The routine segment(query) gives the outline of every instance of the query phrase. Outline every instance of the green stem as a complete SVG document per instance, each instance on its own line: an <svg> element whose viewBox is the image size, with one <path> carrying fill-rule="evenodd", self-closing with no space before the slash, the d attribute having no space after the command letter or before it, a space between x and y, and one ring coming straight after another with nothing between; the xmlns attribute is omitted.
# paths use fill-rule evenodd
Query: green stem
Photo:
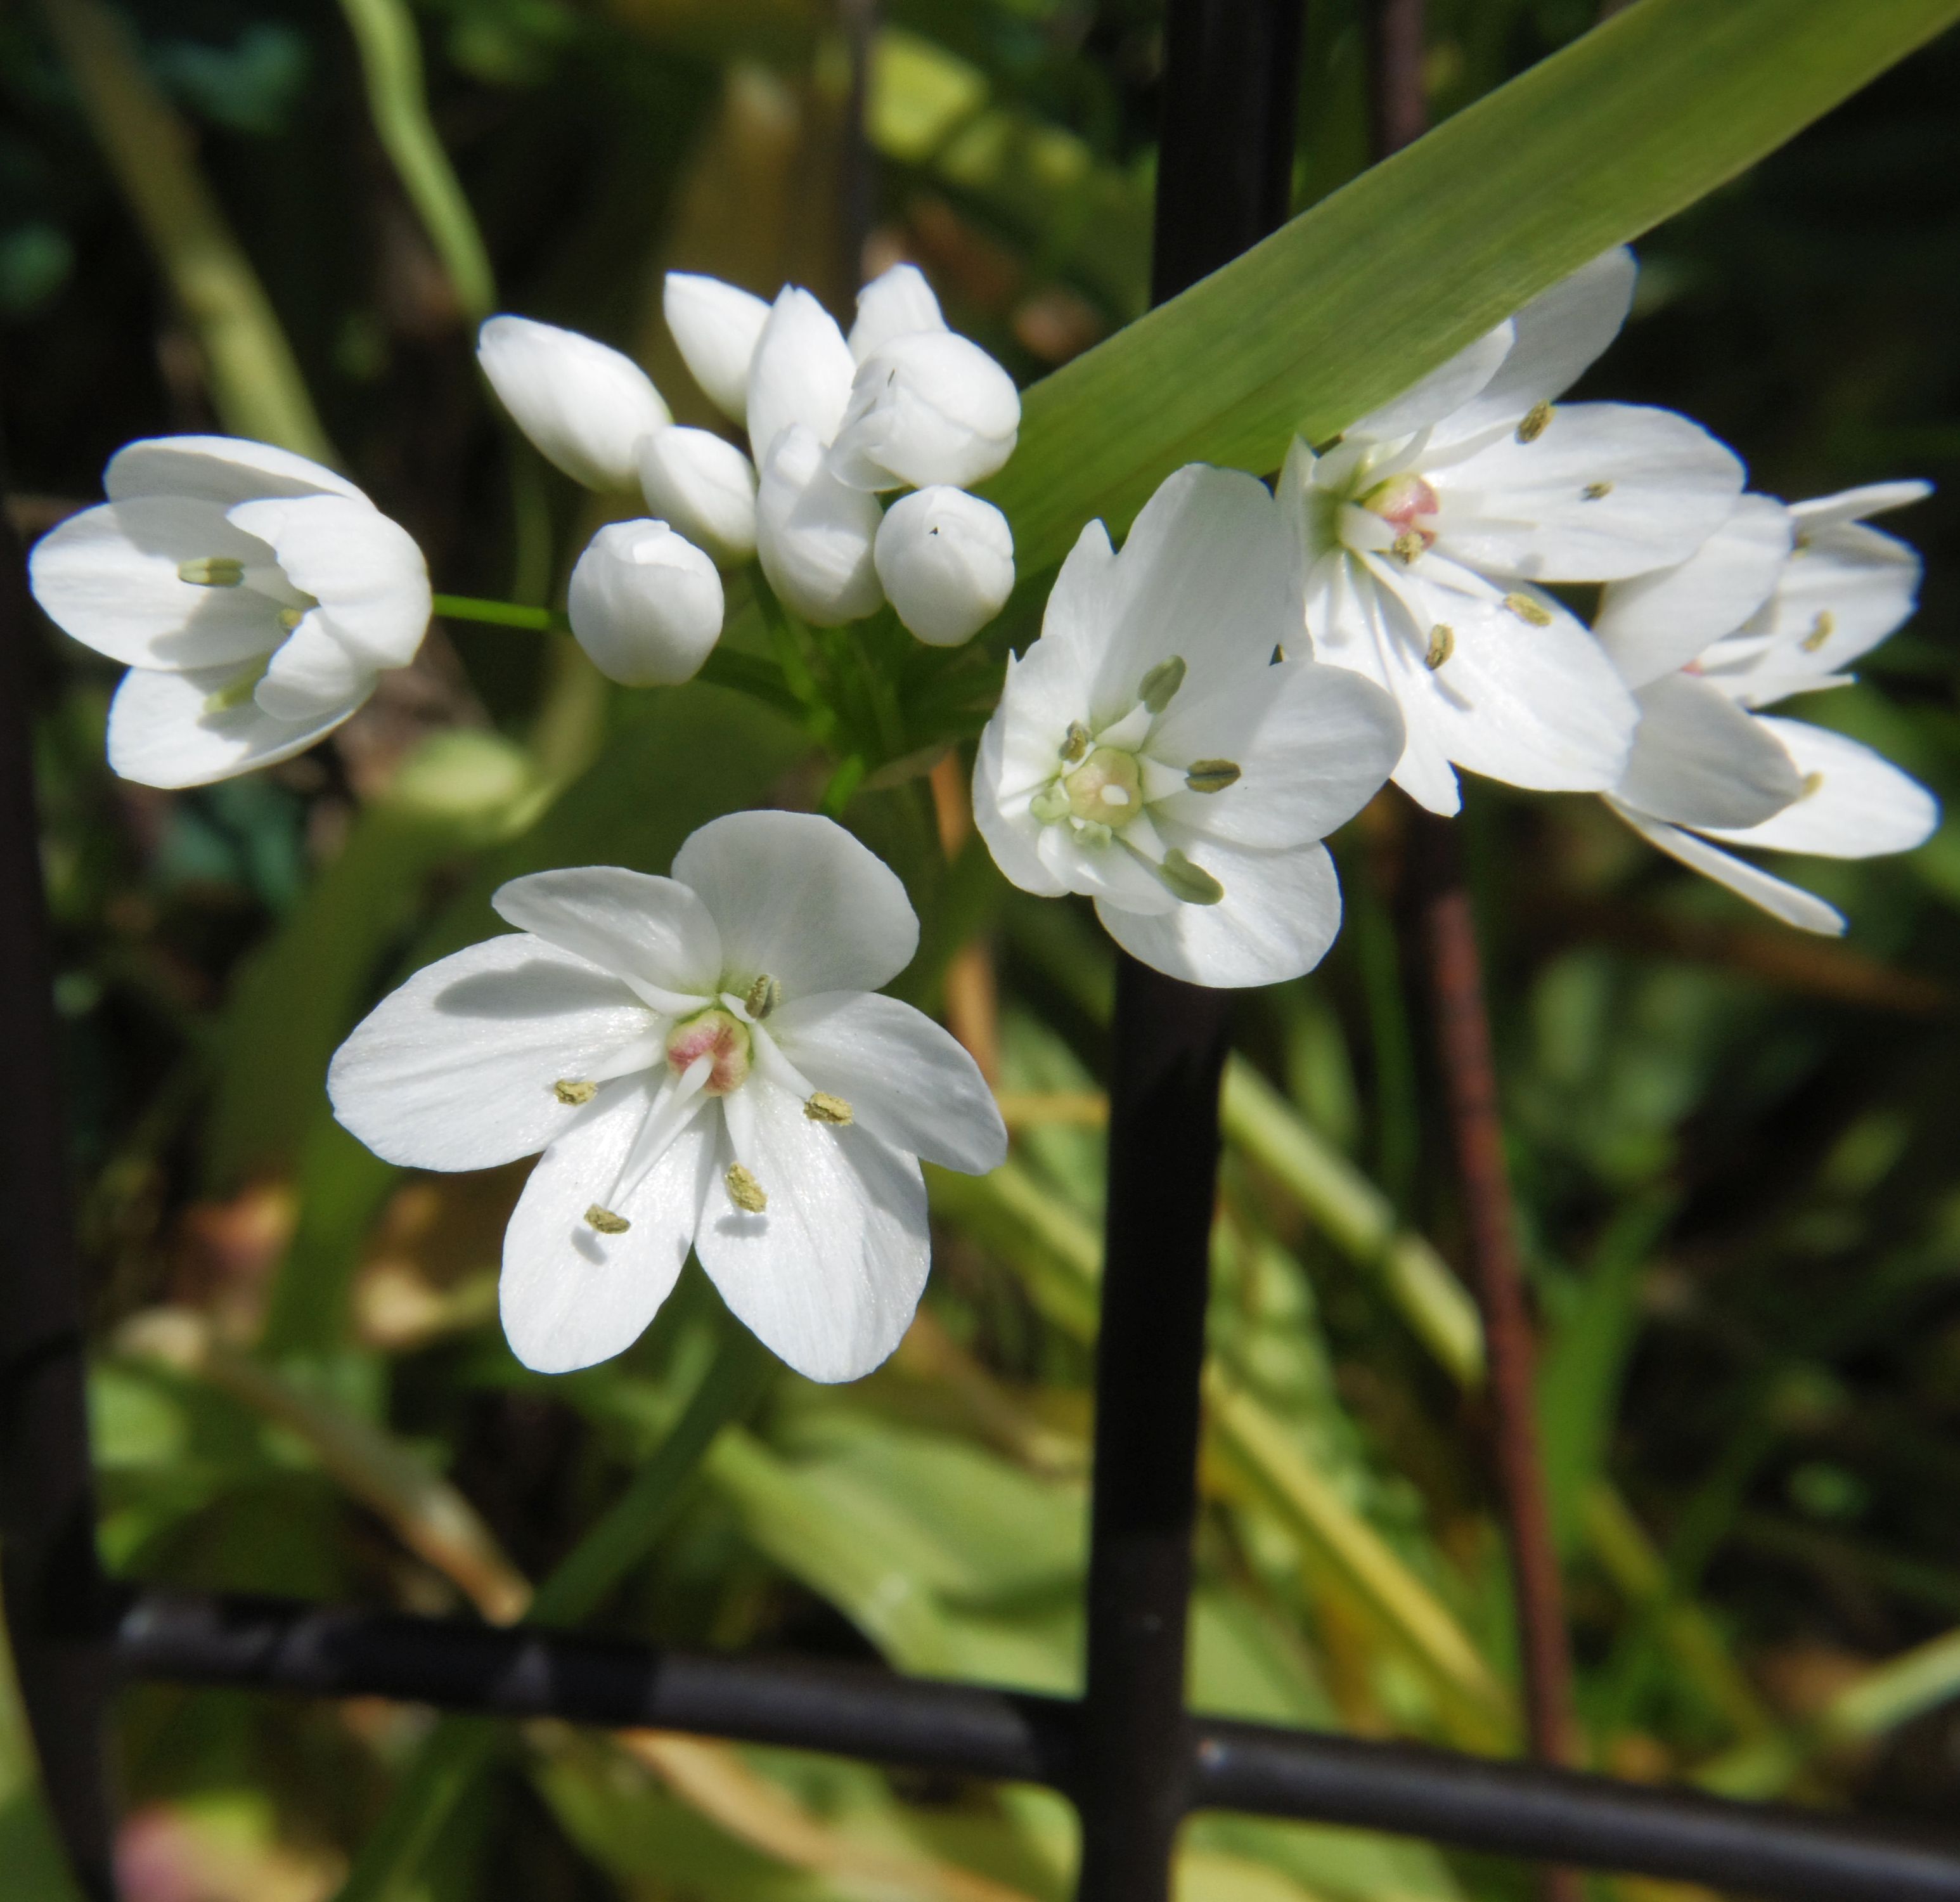
<svg viewBox="0 0 1960 1902"><path fill-rule="evenodd" d="M447 619L466 620L541 632L569 632L571 625L568 616L560 610L455 594L438 594L432 597L434 614Z"/></svg>

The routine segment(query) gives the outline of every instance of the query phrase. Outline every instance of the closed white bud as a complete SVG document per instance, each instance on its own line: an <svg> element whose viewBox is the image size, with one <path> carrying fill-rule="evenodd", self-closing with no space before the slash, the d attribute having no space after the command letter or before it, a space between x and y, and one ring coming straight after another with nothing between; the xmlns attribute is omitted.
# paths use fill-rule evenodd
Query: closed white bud
<svg viewBox="0 0 1960 1902"><path fill-rule="evenodd" d="M822 444L810 429L794 424L780 432L762 473L757 499L757 553L765 576L780 598L800 616L815 625L835 626L875 613L883 599L873 553L881 513L873 495L843 485L830 473Z"/></svg>
<svg viewBox="0 0 1960 1902"><path fill-rule="evenodd" d="M607 524L595 534L574 568L569 585L568 608L574 635L590 658L606 677L629 687L677 684L697 673L719 636L724 610L721 577L710 558L664 522L642 519Z"/></svg>
<svg viewBox="0 0 1960 1902"><path fill-rule="evenodd" d="M622 353L577 333L512 315L499 315L485 320L479 332L478 361L505 407L528 438L552 464L587 488L606 492L632 489L637 479L639 448L644 438L672 421L668 409L645 372Z"/></svg>
<svg viewBox="0 0 1960 1902"><path fill-rule="evenodd" d="M662 308L670 332L697 384L722 412L737 423L746 423L750 363L771 307L766 301L721 280L694 273L668 272L664 282Z"/></svg>
<svg viewBox="0 0 1960 1902"><path fill-rule="evenodd" d="M854 358L861 363L898 336L924 331L944 331L946 326L935 295L921 272L913 265L902 263L890 268L863 288L857 296L858 314L848 339Z"/></svg>
<svg viewBox="0 0 1960 1902"><path fill-rule="evenodd" d="M755 554L756 476L749 458L740 448L708 431L677 426L654 432L643 444L639 467L641 487L649 508L725 567L740 565Z"/></svg>
<svg viewBox="0 0 1960 1902"><path fill-rule="evenodd" d="M900 334L865 360L856 371L849 403L833 445L832 464L840 479L853 486L873 490L943 483L964 488L997 471L1014 448L1020 419L1019 393L1005 370L976 344L948 331Z"/></svg>
<svg viewBox="0 0 1960 1902"><path fill-rule="evenodd" d="M875 559L878 576L901 621L921 640L937 646L955 646L969 639L999 612L1011 593L1015 578L1012 535L1007 519L998 508L954 487L934 486L906 495L888 511L876 536Z"/></svg>

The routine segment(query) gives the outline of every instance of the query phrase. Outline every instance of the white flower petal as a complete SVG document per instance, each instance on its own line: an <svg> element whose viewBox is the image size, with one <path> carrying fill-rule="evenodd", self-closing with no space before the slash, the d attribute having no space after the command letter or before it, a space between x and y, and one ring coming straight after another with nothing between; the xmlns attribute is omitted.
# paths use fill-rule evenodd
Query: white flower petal
<svg viewBox="0 0 1960 1902"><path fill-rule="evenodd" d="M946 327L937 299L922 273L909 263L892 266L859 292L857 300L857 316L848 339L854 358L861 364L896 337L912 333L945 330Z"/></svg>
<svg viewBox="0 0 1960 1902"><path fill-rule="evenodd" d="M297 725L330 716L337 707L364 700L374 688L374 668L337 636L320 610L307 613L271 657L253 691L258 707L275 720Z"/></svg>
<svg viewBox="0 0 1960 1902"><path fill-rule="evenodd" d="M1939 804L1927 789L1872 750L1841 734L1803 722L1758 715L1755 723L1770 731L1787 751L1808 785L1800 797L1766 822L1742 830L1702 828L1732 844L1837 858L1857 859L1909 850L1923 843L1939 825Z"/></svg>
<svg viewBox="0 0 1960 1902"><path fill-rule="evenodd" d="M762 471L757 499L757 553L768 584L792 611L816 626L838 626L874 613L884 599L875 563L875 540L883 517L875 496L842 484L830 473L819 441L810 429L797 424L780 431Z"/></svg>
<svg viewBox="0 0 1960 1902"><path fill-rule="evenodd" d="M1437 446L1454 444L1490 429L1514 424L1538 403L1561 396L1610 344L1624 323L1632 298L1637 267L1631 252L1622 246L1608 251L1524 306L1510 320L1516 339L1500 369L1484 384L1475 399L1449 416L1436 432Z"/></svg>
<svg viewBox="0 0 1960 1902"><path fill-rule="evenodd" d="M1007 713L1005 695L1001 706L983 731L976 753L972 794L975 824L1002 875L1018 887L1042 897L1062 897L1070 888L1044 862L1037 846L1042 826L1029 814L1029 769L1010 756L1045 751L1051 762L1058 757L1058 742L1052 733L1043 747L1032 721L1017 722ZM1009 692L1012 691L1017 670L1010 662ZM1042 649L1038 641L1029 658Z"/></svg>
<svg viewBox="0 0 1960 1902"><path fill-rule="evenodd" d="M902 623L921 640L940 647L965 642L998 613L1012 594L1015 578L1011 529L998 508L956 488L940 486L923 488L900 499L886 511L877 533L873 552L878 578Z"/></svg>
<svg viewBox="0 0 1960 1902"><path fill-rule="evenodd" d="M630 490L637 480L640 444L647 435L670 424L671 414L650 379L632 359L593 339L549 324L505 314L486 320L479 333L478 360L507 409L539 452L574 480L597 491Z"/></svg>
<svg viewBox="0 0 1960 1902"><path fill-rule="evenodd" d="M1350 671L1302 660L1242 671L1188 702L1188 687L1175 699L1149 746L1151 757L1184 768L1200 760L1227 760L1240 767L1241 777L1221 792L1179 792L1150 810L1211 836L1267 849L1297 846L1322 839L1355 814L1384 783L1404 750L1403 722L1394 700L1376 684Z"/></svg>
<svg viewBox="0 0 1960 1902"><path fill-rule="evenodd" d="M1389 401L1352 423L1344 434L1349 441L1392 441L1434 426L1470 403L1498 371L1513 349L1513 333L1510 323L1504 320Z"/></svg>
<svg viewBox="0 0 1960 1902"><path fill-rule="evenodd" d="M902 882L883 862L838 824L817 814L757 810L729 814L698 828L684 843L673 860L673 878L697 894L720 930L724 987L743 993L756 977L768 974L781 984L785 1000L837 989L876 990L903 970L917 950L918 923Z"/></svg>
<svg viewBox="0 0 1960 1902"><path fill-rule="evenodd" d="M574 567L568 591L568 615L581 646L606 677L632 687L678 684L697 674L718 638L723 625L724 596L721 578L711 558L662 521L639 520L606 524L595 534Z"/></svg>
<svg viewBox="0 0 1960 1902"><path fill-rule="evenodd" d="M1805 527L1815 530L1866 519L1873 515L1889 511L1925 499L1934 492L1932 483L1920 479L1907 479L1867 485L1791 505L1791 512Z"/></svg>
<svg viewBox="0 0 1960 1902"><path fill-rule="evenodd" d="M353 714L366 694L298 725L277 719L264 711L248 692L232 699L241 674L237 664L175 672L132 669L126 675L110 706L107 738L109 763L119 776L141 784L171 789L210 783L278 762L304 750ZM212 696L223 695L229 702L214 710Z"/></svg>
<svg viewBox="0 0 1960 1902"><path fill-rule="evenodd" d="M713 1192L717 1117L703 1113L674 1139L657 1164L612 1210L631 1224L624 1233L603 1235L584 1219L586 1210L605 1196L648 1111L648 1093L636 1082L548 1149L529 1179L506 1231L499 1286L500 1311L507 1339L520 1362L538 1372L555 1374L591 1365L622 1352L642 1333L675 1284L685 1262L704 1202Z"/></svg>
<svg viewBox="0 0 1960 1902"><path fill-rule="evenodd" d="M1661 851L1720 884L1789 925L1822 935L1841 935L1847 923L1842 914L1822 900L1740 859L1688 832L1646 817L1609 798L1606 803L1623 820Z"/></svg>
<svg viewBox="0 0 1960 1902"><path fill-rule="evenodd" d="M1223 886L1225 896L1214 906L1179 903L1170 912L1144 916L1099 900L1097 915L1112 937L1134 957L1167 975L1214 988L1242 988L1286 981L1314 968L1334 941L1341 921L1340 890L1331 859L1322 846L1267 852L1211 839L1173 839Z"/></svg>
<svg viewBox="0 0 1960 1902"><path fill-rule="evenodd" d="M272 546L291 585L317 601L338 636L375 667L406 666L418 651L432 610L426 563L417 544L402 527L364 502L331 495L292 499L261 499L236 505L228 511L235 525Z"/></svg>
<svg viewBox="0 0 1960 1902"><path fill-rule="evenodd" d="M771 311L768 302L737 287L707 276L670 272L664 278L663 313L687 367L703 391L730 419L743 425L746 420L748 381L755 351Z"/></svg>
<svg viewBox="0 0 1960 1902"><path fill-rule="evenodd" d="M709 907L692 888L691 881L603 866L555 869L508 881L492 894L492 905L506 921L603 969L636 980L676 998L710 998L718 993L725 962L724 941Z"/></svg>
<svg viewBox="0 0 1960 1902"><path fill-rule="evenodd" d="M850 1103L857 1121L893 1146L947 1168L983 1174L999 1165L1007 1155L1007 1135L991 1091L973 1059L948 1032L921 1012L892 997L852 991L794 999L768 1019L765 1031L813 1085Z"/></svg>
<svg viewBox="0 0 1960 1902"><path fill-rule="evenodd" d="M1035 851L1047 871L1068 891L1118 904L1127 910L1147 914L1172 910L1181 903L1163 884L1153 867L1117 842L1085 845L1068 824L1043 826L1034 839Z"/></svg>
<svg viewBox="0 0 1960 1902"><path fill-rule="evenodd" d="M1604 591L1592 629L1631 686L1640 687L1694 660L1715 641L1741 627L1769 597L1788 558L1793 534L1790 514L1781 504L1765 495L1744 495L1729 517L1688 560L1675 566L1612 583Z"/></svg>
<svg viewBox="0 0 1960 1902"><path fill-rule="evenodd" d="M104 472L105 490L112 502L148 496L173 495L216 502L224 505L258 497L333 494L364 502L368 499L359 489L332 470L283 448L246 439L218 435L183 435L139 440L127 444L112 457Z"/></svg>
<svg viewBox="0 0 1960 1902"><path fill-rule="evenodd" d="M1445 512L1437 546L1442 553L1480 572L1546 581L1615 580L1685 560L1727 518L1741 492L1745 474L1739 460L1699 426L1667 410L1616 404L1561 405L1542 434L1527 443L1509 432L1473 456L1431 476Z"/></svg>
<svg viewBox="0 0 1960 1902"><path fill-rule="evenodd" d="M725 1099L721 1169L737 1161L754 1175L769 1200L760 1213L738 1209L719 1188L710 1192L695 1244L701 1263L733 1312L790 1366L813 1381L835 1382L860 1378L889 1356L909 1324L926 1281L930 1254L925 1193L918 1163L861 1126L839 1127L813 1122L789 1092L754 1082Z"/></svg>
<svg viewBox="0 0 1960 1902"><path fill-rule="evenodd" d="M740 566L755 553L756 475L747 457L737 447L705 430L676 427L654 432L643 446L639 470L641 491L651 511L726 566Z"/></svg>
<svg viewBox="0 0 1960 1902"><path fill-rule="evenodd" d="M746 413L752 451L758 469L766 469L777 437L794 424L808 429L819 445L828 445L842 422L857 366L838 326L810 292L789 285L779 294L758 340L749 372Z"/></svg>
<svg viewBox="0 0 1960 1902"><path fill-rule="evenodd" d="M1676 673L1651 682L1637 693L1641 718L1616 796L1627 804L1654 817L1701 829L1756 825L1789 806L1803 792L1803 776L1769 723L1754 718L1705 680Z"/></svg>
<svg viewBox="0 0 1960 1902"><path fill-rule="evenodd" d="M220 505L201 499L158 496L93 508L68 518L37 542L29 562L32 588L44 612L72 638L126 664L163 669L216 665L266 653L284 636L278 603L263 588L280 586L269 547L228 522ZM179 564L211 556L237 560L247 571L245 582L236 586L203 586L180 578Z"/></svg>
<svg viewBox="0 0 1960 1902"><path fill-rule="evenodd" d="M835 437L830 463L841 481L873 491L941 483L963 487L985 479L1005 464L1015 444L1021 411L1018 393L1008 373L984 350L963 336L940 330L896 336L858 367L848 408Z"/></svg>
<svg viewBox="0 0 1960 1902"><path fill-rule="evenodd" d="M450 1171L491 1168L541 1150L566 1133L581 1113L558 1100L552 1085L615 1075L621 1058L644 1049L648 1064L659 1060L657 1019L616 976L526 932L491 938L425 967L382 1001L339 1047L329 1070L326 1088L337 1119L379 1156L399 1166Z"/></svg>

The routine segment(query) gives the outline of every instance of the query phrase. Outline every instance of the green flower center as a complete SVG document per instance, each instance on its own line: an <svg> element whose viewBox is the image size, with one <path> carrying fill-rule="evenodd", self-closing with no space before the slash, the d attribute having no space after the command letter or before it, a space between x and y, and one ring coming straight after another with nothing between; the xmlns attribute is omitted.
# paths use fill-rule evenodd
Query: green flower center
<svg viewBox="0 0 1960 1902"><path fill-rule="evenodd" d="M1061 781L1068 795L1068 809L1074 818L1119 830L1130 823L1142 811L1141 769L1137 757L1129 752L1099 746Z"/></svg>

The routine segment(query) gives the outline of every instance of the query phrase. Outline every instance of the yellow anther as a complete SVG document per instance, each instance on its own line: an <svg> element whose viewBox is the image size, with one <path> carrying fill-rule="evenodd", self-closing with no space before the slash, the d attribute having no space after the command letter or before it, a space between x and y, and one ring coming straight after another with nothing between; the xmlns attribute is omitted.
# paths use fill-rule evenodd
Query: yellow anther
<svg viewBox="0 0 1960 1902"><path fill-rule="evenodd" d="M1542 628L1552 625L1554 616L1549 610L1530 597L1521 593L1513 592L1503 597L1502 605L1519 619L1534 626Z"/></svg>
<svg viewBox="0 0 1960 1902"><path fill-rule="evenodd" d="M289 633L296 628L310 610L307 608L288 607L281 610L278 617L281 627Z"/></svg>
<svg viewBox="0 0 1960 1902"><path fill-rule="evenodd" d="M1152 714L1162 714L1180 688L1187 673L1187 664L1181 656L1173 655L1148 670L1138 685L1138 699Z"/></svg>
<svg viewBox="0 0 1960 1902"><path fill-rule="evenodd" d="M1059 753L1062 760L1071 763L1079 761L1086 756L1091 745L1092 737L1087 728L1079 722L1072 722L1068 726Z"/></svg>
<svg viewBox="0 0 1960 1902"><path fill-rule="evenodd" d="M1437 623L1430 629L1429 645L1424 657L1425 664L1432 671L1437 670L1449 659L1453 653L1456 639L1453 629L1449 624Z"/></svg>
<svg viewBox="0 0 1960 1902"><path fill-rule="evenodd" d="M1220 759L1208 759L1194 761L1186 772L1186 788L1195 792L1210 794L1222 792L1236 782L1241 776L1241 768L1234 762Z"/></svg>
<svg viewBox="0 0 1960 1902"><path fill-rule="evenodd" d="M1161 881L1174 895L1185 903L1204 905L1216 904L1225 896L1223 886L1215 878L1192 862L1182 851L1174 848L1168 851L1157 868Z"/></svg>
<svg viewBox="0 0 1960 1902"><path fill-rule="evenodd" d="M584 1222L598 1233L610 1236L626 1233L632 1225L628 1219L596 1203L589 1206L584 1216Z"/></svg>
<svg viewBox="0 0 1960 1902"><path fill-rule="evenodd" d="M748 1213L759 1214L766 1209L768 1196L754 1175L742 1163L731 1163L724 1178L727 1195L737 1208Z"/></svg>
<svg viewBox="0 0 1960 1902"><path fill-rule="evenodd" d="M1820 650L1831 638L1835 629L1834 616L1828 610L1820 610L1815 617L1811 630L1799 643L1802 651L1814 653Z"/></svg>
<svg viewBox="0 0 1960 1902"><path fill-rule="evenodd" d="M1410 530L1397 535L1390 544L1390 552L1406 566L1410 565L1424 552L1427 544L1425 537L1418 531Z"/></svg>
<svg viewBox="0 0 1960 1902"><path fill-rule="evenodd" d="M1516 440L1521 444L1528 444L1535 441L1542 435L1551 420L1554 412L1552 404L1549 401L1541 400L1534 405L1519 423L1515 432Z"/></svg>
<svg viewBox="0 0 1960 1902"><path fill-rule="evenodd" d="M854 1113L849 1102L834 1094L818 1090L807 1101L804 1108L807 1120L835 1126L847 1126L854 1123Z"/></svg>
<svg viewBox="0 0 1960 1902"><path fill-rule="evenodd" d="M234 557L209 556L180 562L177 570L179 579L186 584L212 588L232 588L242 585L245 572L243 562Z"/></svg>
<svg viewBox="0 0 1960 1902"><path fill-rule="evenodd" d="M202 710L207 714L220 714L246 703L253 697L256 686L266 673L270 658L268 655L248 662L233 679L206 697Z"/></svg>
<svg viewBox="0 0 1960 1902"><path fill-rule="evenodd" d="M745 997L745 1006L752 1018L759 1022L767 1018L779 1005L781 998L781 987L778 981L767 974L757 976Z"/></svg>
<svg viewBox="0 0 1960 1902"><path fill-rule="evenodd" d="M1808 798L1813 795L1820 790L1825 782L1825 773L1820 769L1812 771L1806 776L1803 782L1799 798Z"/></svg>
<svg viewBox="0 0 1960 1902"><path fill-rule="evenodd" d="M1594 501L1603 499L1612 492L1614 486L1611 481L1597 481L1586 484L1581 492L1583 499Z"/></svg>
<svg viewBox="0 0 1960 1902"><path fill-rule="evenodd" d="M559 1104L569 1107L582 1106L593 1101L597 1093L598 1084L593 1080L566 1078L556 1080L552 1085L553 1093Z"/></svg>

